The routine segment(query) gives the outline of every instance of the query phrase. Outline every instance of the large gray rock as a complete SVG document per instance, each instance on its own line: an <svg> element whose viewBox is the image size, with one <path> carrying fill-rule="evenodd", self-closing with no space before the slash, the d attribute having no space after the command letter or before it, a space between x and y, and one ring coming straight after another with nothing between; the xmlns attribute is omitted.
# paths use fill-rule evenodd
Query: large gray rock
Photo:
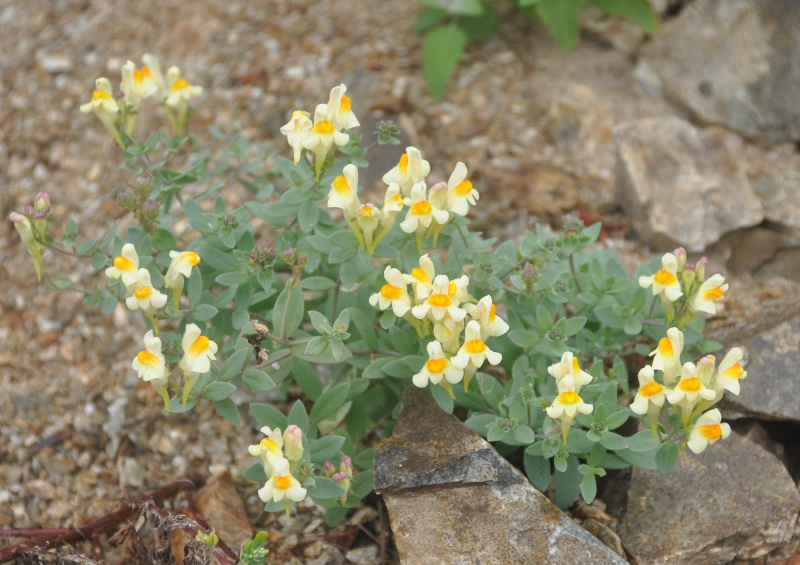
<svg viewBox="0 0 800 565"><path fill-rule="evenodd" d="M800 509L800 494L785 467L770 453L734 433L729 438L717 442L700 455L695 455L686 450L673 471L666 478L658 472L633 468L625 504L617 530L629 555L640 565L713 565L758 558L790 543Z"/></svg>
<svg viewBox="0 0 800 565"><path fill-rule="evenodd" d="M797 104L800 93L800 4L795 0L697 0L684 8L677 18L665 23L661 32L644 51L637 74L648 86L660 89L665 98L679 103L706 122L724 125L748 136L773 141L795 140L800 138L800 108Z"/></svg>
<svg viewBox="0 0 800 565"><path fill-rule="evenodd" d="M742 381L740 395L736 396L729 393L725 394L723 407L729 412L739 415L770 420L791 420L800 421L800 399L796 393L800 388L800 372L796 369L800 363L800 317L783 322L772 328L756 334L745 340L737 340L737 345L741 345L748 355L746 379Z"/></svg>
<svg viewBox="0 0 800 565"><path fill-rule="evenodd" d="M730 231L759 224L764 216L761 203L752 189L741 166L724 143L711 132L704 136L693 126L677 117L644 119L619 125L614 129L616 146L616 182L619 201L632 221L637 234L645 243L666 250L680 245L691 251L701 251Z"/></svg>
<svg viewBox="0 0 800 565"><path fill-rule="evenodd" d="M559 510L520 473L500 456L488 443L452 416L446 414L428 397L412 386L404 395L402 413L392 436L377 447L375 457L375 488L386 500L396 544L403 563L409 565L546 563L550 565L585 563L594 565L626 563Z"/></svg>
<svg viewBox="0 0 800 565"><path fill-rule="evenodd" d="M755 184L754 190L763 203L766 219L782 226L796 230L800 230L800 174L796 172L786 172L774 176L764 177Z"/></svg>

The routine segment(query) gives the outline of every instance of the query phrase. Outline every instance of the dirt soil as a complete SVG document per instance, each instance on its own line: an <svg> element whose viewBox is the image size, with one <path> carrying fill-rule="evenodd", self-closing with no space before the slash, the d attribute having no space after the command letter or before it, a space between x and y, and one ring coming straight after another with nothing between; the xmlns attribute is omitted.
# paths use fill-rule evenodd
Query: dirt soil
<svg viewBox="0 0 800 565"><path fill-rule="evenodd" d="M30 203L37 191L48 190L53 200L54 232L60 235L70 217L80 224L80 239L102 235L115 217L131 224L110 196L115 183L132 180L120 168L119 151L99 121L77 109L90 98L96 76L108 76L116 85L121 65L148 52L159 56L163 66L178 65L188 80L205 88L190 128L206 140L209 125L275 142L280 154L291 155L278 131L294 109L309 109L326 100L330 87L345 82L362 125L393 118L432 164L432 179L446 179L457 161L464 161L482 197L475 214L483 228L512 238L537 221L556 224L562 212L580 212L586 220L604 219L610 229L607 244L619 247L631 264L652 254L635 241L614 200L612 125L636 118L676 114L676 110L646 94L632 77L634 57L588 37L571 53L559 51L545 30L521 18L508 18L498 36L468 49L442 103L429 98L421 74L422 39L410 30L421 8L408 0L363 1L272 0L268 2L196 0L0 0L0 218ZM81 304L82 296L37 285L33 267L10 222L0 224L0 384L0 529L69 527L105 514L129 494L157 487L188 473L232 468L236 477L253 462L246 448L259 437L252 424L235 428L218 418L205 402L189 414L165 415L148 385L138 381L130 366L146 326L122 307L111 318ZM263 515L253 486L239 485L251 527L270 530L276 562L308 562L325 557L325 545L307 543L328 534L312 504L302 506L290 529L280 515ZM366 546L350 562L380 562L376 541L386 530L375 502L337 531L352 532L351 549ZM744 145L741 158L751 159L753 175L790 168L798 159L790 144L765 150ZM88 263L50 253L48 274L69 276L86 289L106 282ZM395 163L404 146L380 150L373 158L372 183ZM140 135L162 125L159 116L145 112L136 125ZM742 299L734 311L753 312L756 302ZM223 189L225 197L241 198L240 188ZM750 282L733 280L734 289L748 290ZM786 291L777 281L776 300Z"/></svg>

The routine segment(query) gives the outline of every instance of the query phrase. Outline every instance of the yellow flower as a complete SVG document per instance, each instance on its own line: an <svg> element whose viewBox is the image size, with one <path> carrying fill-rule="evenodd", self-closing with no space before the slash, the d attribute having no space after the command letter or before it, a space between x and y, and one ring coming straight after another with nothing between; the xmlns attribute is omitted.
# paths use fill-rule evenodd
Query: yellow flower
<svg viewBox="0 0 800 565"><path fill-rule="evenodd" d="M430 317L432 321L439 323L447 316L457 322L463 321L466 316L466 311L459 307L460 302L457 299L457 284L450 281L446 275L437 275L433 281L431 289L431 294L420 304L413 307L412 312L414 317L420 320ZM475 322L479 329L481 324Z"/></svg>
<svg viewBox="0 0 800 565"><path fill-rule="evenodd" d="M327 109L326 105L322 104L315 109L314 124L308 137L302 142L302 146L312 152L315 156L315 167L317 180L319 180L320 173L330 148L335 144L338 146L346 145L349 141L349 136L345 133L338 131L332 122L327 119Z"/></svg>
<svg viewBox="0 0 800 565"><path fill-rule="evenodd" d="M189 278L193 267L199 264L201 260L197 252L191 251L186 251L182 252L176 251L170 251L171 262L164 278L164 287L172 289L175 310L179 311L179 304L180 296L184 287L184 277Z"/></svg>
<svg viewBox="0 0 800 565"><path fill-rule="evenodd" d="M428 342L427 348L429 359L418 373L413 376L412 380L415 386L423 388L430 382L435 385L442 383L443 385L450 384L455 384L461 381L464 375L464 370L456 367L452 364L451 360L446 357L443 351L442 344L437 341ZM450 389L450 387L445 386L445 388Z"/></svg>
<svg viewBox="0 0 800 565"><path fill-rule="evenodd" d="M122 75L121 88L124 95L125 102L135 111L139 108L143 99L155 93L158 88L148 68L138 69L133 61L128 60L123 66L121 70Z"/></svg>
<svg viewBox="0 0 800 565"><path fill-rule="evenodd" d="M573 421L578 413L589 414L593 411L593 406L583 401L579 394L565 385L560 385L558 389L559 394L551 405L545 409L548 416L553 419L560 421L563 440L566 444L569 430Z"/></svg>
<svg viewBox="0 0 800 565"><path fill-rule="evenodd" d="M548 367L548 373L556 379L557 386L562 387L579 392L582 386L591 382L593 378L591 375L581 369L578 359L574 356L572 352L567 351L562 356L560 361Z"/></svg>
<svg viewBox="0 0 800 565"><path fill-rule="evenodd" d="M155 86L156 88L153 94L159 104L163 101L167 94L167 90L166 82L162 73L158 58L150 54L147 53L142 56L142 60L144 64L142 68L142 72L144 76L149 78Z"/></svg>
<svg viewBox="0 0 800 565"><path fill-rule="evenodd" d="M380 211L373 203L368 203L360 206L357 214L355 218L358 226L363 234L365 244L367 249L371 249L373 245L373 236L380 223L381 218Z"/></svg>
<svg viewBox="0 0 800 565"><path fill-rule="evenodd" d="M435 277L435 268L433 263L427 254L420 256L419 267L414 268L411 273L407 277L412 286L416 300L420 303L431 294L433 280Z"/></svg>
<svg viewBox="0 0 800 565"><path fill-rule="evenodd" d="M684 420L684 425L688 424L688 421L695 406L702 400L714 400L716 395L714 391L707 388L700 379L696 377L697 367L692 363L688 362L683 365L681 378L672 391L667 394L667 399L672 405L679 406Z"/></svg>
<svg viewBox="0 0 800 565"><path fill-rule="evenodd" d="M704 312L712 315L716 314L716 307L715 302L721 300L724 296L724 292L728 290L729 285L724 282L724 277L719 274L715 274L704 282L690 301L690 310L694 312Z"/></svg>
<svg viewBox="0 0 800 565"><path fill-rule="evenodd" d="M139 279L139 260L138 255L133 244L127 242L123 247L120 255L114 258L113 262L113 266L107 268L104 272L109 279L120 279L131 294L138 285Z"/></svg>
<svg viewBox="0 0 800 565"><path fill-rule="evenodd" d="M179 363L180 369L186 374L191 372L202 373L207 373L210 369L210 361L216 359L215 354L218 349L217 344L201 334L200 328L195 324L187 324L182 341L182 347L184 355Z"/></svg>
<svg viewBox="0 0 800 565"><path fill-rule="evenodd" d="M404 204L410 208L404 221L400 223L400 228L407 233L412 233L417 232L418 236L423 235L434 219L440 224L445 224L449 217L448 212L434 207L426 198L426 188L424 182L413 185L410 198L406 198Z"/></svg>
<svg viewBox="0 0 800 565"><path fill-rule="evenodd" d="M360 126L360 124L353 112L351 106L351 99L345 95L346 87L343 83L331 89L329 100L326 106L326 118L333 124L335 128L341 130Z"/></svg>
<svg viewBox="0 0 800 565"><path fill-rule="evenodd" d="M266 436L259 443L248 447L248 452L252 455L260 458L266 474L268 476L272 474L274 466L283 456L284 439L279 428L272 429L266 426L259 430Z"/></svg>
<svg viewBox="0 0 800 565"><path fill-rule="evenodd" d="M698 454L704 451L708 445L712 444L721 438L724 439L730 435L731 431L730 425L726 423L721 423L721 412L717 409L713 409L700 416L689 434L687 445L693 453Z"/></svg>
<svg viewBox="0 0 800 565"><path fill-rule="evenodd" d="M425 177L430 173L430 165L427 160L422 159L420 151L414 147L408 147L405 154L402 155L397 166L393 168L383 176L383 181L388 184L395 183L399 185L402 194L407 197L410 196L413 186L424 181Z"/></svg>
<svg viewBox="0 0 800 565"><path fill-rule="evenodd" d="M272 475L267 482L264 487L258 490L258 496L264 503L273 500L277 502L283 501L285 506L287 518L289 518L290 501L298 502L303 500L308 492L290 472L290 465L288 459L282 458L275 463Z"/></svg>
<svg viewBox="0 0 800 565"><path fill-rule="evenodd" d="M303 437L303 430L297 426L292 424L287 427L283 434L284 448L286 454L286 458L290 461L290 464L295 464L301 460L304 451L302 439Z"/></svg>
<svg viewBox="0 0 800 565"><path fill-rule="evenodd" d="M682 332L674 327L667 329L667 336L660 340L657 348L649 354L654 357L652 365L654 370L662 370L664 377L664 382L668 384L674 383L681 373L681 355L684 345L684 337Z"/></svg>
<svg viewBox="0 0 800 565"><path fill-rule="evenodd" d="M342 175L336 177L332 183L328 198L327 204L329 208L338 208L342 209L345 219L349 223L358 217L361 205L358 196L358 169L354 164L349 164L344 167Z"/></svg>
<svg viewBox="0 0 800 565"><path fill-rule="evenodd" d="M467 168L463 162L458 162L447 183L447 210L457 215L464 216L468 213L469 205L475 205L479 197L478 191L474 189L471 182L466 180Z"/></svg>
<svg viewBox="0 0 800 565"><path fill-rule="evenodd" d="M508 324L496 314L496 305L492 303L492 297L488 295L482 298L476 305L466 305L465 308L472 319L478 320L481 327L481 335L483 339L493 336L499 336L505 334L509 328Z"/></svg>
<svg viewBox="0 0 800 565"><path fill-rule="evenodd" d="M473 320L466 324L465 333L465 340L458 353L450 359L455 368L464 369L469 365L479 369L485 360L492 365L498 365L502 360L502 354L489 349L480 337L480 325L478 321Z"/></svg>
<svg viewBox="0 0 800 565"><path fill-rule="evenodd" d="M643 288L652 287L653 296L657 296L663 293L668 300L673 302L679 299L683 294L680 283L677 277L678 262L676 257L671 253L666 253L662 258L662 266L664 267L652 276L641 276L639 279L639 285Z"/></svg>
<svg viewBox="0 0 800 565"><path fill-rule="evenodd" d="M107 78L101 77L96 80L96 87L92 95L91 101L80 106L80 111L84 113L92 113L104 124L120 147L124 148L124 144L116 125L119 112L119 107L113 95L110 82Z"/></svg>
<svg viewBox="0 0 800 565"><path fill-rule="evenodd" d="M179 67L173 66L167 72L167 90L164 104L176 113L176 117L169 116L173 121L173 126L177 132L181 133L185 131L187 115L190 99L201 95L203 91L202 87L192 85L185 79L181 77Z"/></svg>
<svg viewBox="0 0 800 565"><path fill-rule="evenodd" d="M723 390L728 390L734 394L739 395L740 391L740 386L739 381L747 377L747 372L743 368L741 361L743 357L743 352L741 348L734 347L725 356L719 366L713 383L713 387L717 393L717 397L721 396Z"/></svg>
<svg viewBox="0 0 800 565"><path fill-rule="evenodd" d="M157 310L161 308L166 304L167 296L156 289L152 286L150 274L147 269L140 268L138 272L138 280L132 296L126 298L126 304L130 310L137 310L141 309L145 315L152 317L156 314Z"/></svg>
<svg viewBox="0 0 800 565"><path fill-rule="evenodd" d="M381 290L370 297L369 301L372 306L377 306L382 310L387 310L390 306L397 317L402 317L411 309L410 298L407 291L407 282L405 277L398 269L387 266L384 272L384 277L387 283L381 287Z"/></svg>
<svg viewBox="0 0 800 565"><path fill-rule="evenodd" d="M29 218L16 212L11 212L9 218L12 222L28 252L33 259L35 269L38 281L42 281L44 269L43 253L45 248L42 243L37 240L33 230L33 227Z"/></svg>
<svg viewBox="0 0 800 565"><path fill-rule="evenodd" d="M169 376L169 372L162 351L162 342L158 337L154 337L152 329L145 334L144 339L145 349L139 352L132 362L132 368L137 371L138 377L151 384L164 402L166 410L170 411L170 401L167 386Z"/></svg>
<svg viewBox="0 0 800 565"><path fill-rule="evenodd" d="M280 132L287 137L288 143L293 149L294 164L297 164L300 160L303 148L303 143L308 137L313 126L313 123L310 118L308 113L300 110L293 112L290 121L285 125L280 128Z"/></svg>

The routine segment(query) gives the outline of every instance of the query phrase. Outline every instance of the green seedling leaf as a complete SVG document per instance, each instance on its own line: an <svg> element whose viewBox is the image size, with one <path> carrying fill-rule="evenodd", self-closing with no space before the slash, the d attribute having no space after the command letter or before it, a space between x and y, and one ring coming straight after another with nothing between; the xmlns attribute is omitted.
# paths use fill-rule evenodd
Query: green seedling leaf
<svg viewBox="0 0 800 565"><path fill-rule="evenodd" d="M434 29L428 32L425 38L423 53L423 71L431 96L437 100L441 100L457 62L465 47L468 39L466 31L459 26L451 24Z"/></svg>

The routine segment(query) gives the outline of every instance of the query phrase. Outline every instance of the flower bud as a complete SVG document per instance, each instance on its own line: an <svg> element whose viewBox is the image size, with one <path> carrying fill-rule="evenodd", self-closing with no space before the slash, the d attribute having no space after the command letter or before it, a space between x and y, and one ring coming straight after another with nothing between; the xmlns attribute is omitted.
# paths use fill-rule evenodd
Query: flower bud
<svg viewBox="0 0 800 565"><path fill-rule="evenodd" d="M334 466L333 465L329 460L326 460L323 465L326 470L330 471L334 470Z"/></svg>
<svg viewBox="0 0 800 565"><path fill-rule="evenodd" d="M303 444L302 440L303 434L302 430L296 425L289 425L284 432L283 438L284 440L284 449L286 457L292 463L298 462L302 458L303 452Z"/></svg>
<svg viewBox="0 0 800 565"><path fill-rule="evenodd" d="M48 193L44 192L39 192L35 198L33 207L36 212L45 212L49 211L50 205L50 198Z"/></svg>
<svg viewBox="0 0 800 565"><path fill-rule="evenodd" d="M148 219L153 220L157 218L159 214L159 203L152 199L148 199L143 202L142 208L142 213L144 217Z"/></svg>
<svg viewBox="0 0 800 565"><path fill-rule="evenodd" d="M302 252L297 255L297 261L298 265L302 267L306 265L308 261L308 256L306 253Z"/></svg>
<svg viewBox="0 0 800 565"><path fill-rule="evenodd" d="M288 265L294 265L296 258L296 252L294 248L288 247L281 252L281 259Z"/></svg>
<svg viewBox="0 0 800 565"><path fill-rule="evenodd" d="M137 177L135 185L135 190L139 193L146 197L151 193L155 185L154 179L152 175L148 174L142 174Z"/></svg>
<svg viewBox="0 0 800 565"><path fill-rule="evenodd" d="M687 260L687 255L686 250L682 247L678 247L673 251L673 255L676 257L678 265L679 270L683 268Z"/></svg>
<svg viewBox="0 0 800 565"><path fill-rule="evenodd" d="M525 267L523 271L521 276L523 280L526 284L531 284L535 282L538 275L537 271L533 267L529 262Z"/></svg>
<svg viewBox="0 0 800 565"><path fill-rule="evenodd" d="M701 283L705 281L705 268L708 262L708 258L704 256L698 261L695 268L697 276L697 280Z"/></svg>
<svg viewBox="0 0 800 565"><path fill-rule="evenodd" d="M118 204L124 208L130 209L137 203L138 199L136 194L132 187L126 185L119 189L116 195L116 200Z"/></svg>

